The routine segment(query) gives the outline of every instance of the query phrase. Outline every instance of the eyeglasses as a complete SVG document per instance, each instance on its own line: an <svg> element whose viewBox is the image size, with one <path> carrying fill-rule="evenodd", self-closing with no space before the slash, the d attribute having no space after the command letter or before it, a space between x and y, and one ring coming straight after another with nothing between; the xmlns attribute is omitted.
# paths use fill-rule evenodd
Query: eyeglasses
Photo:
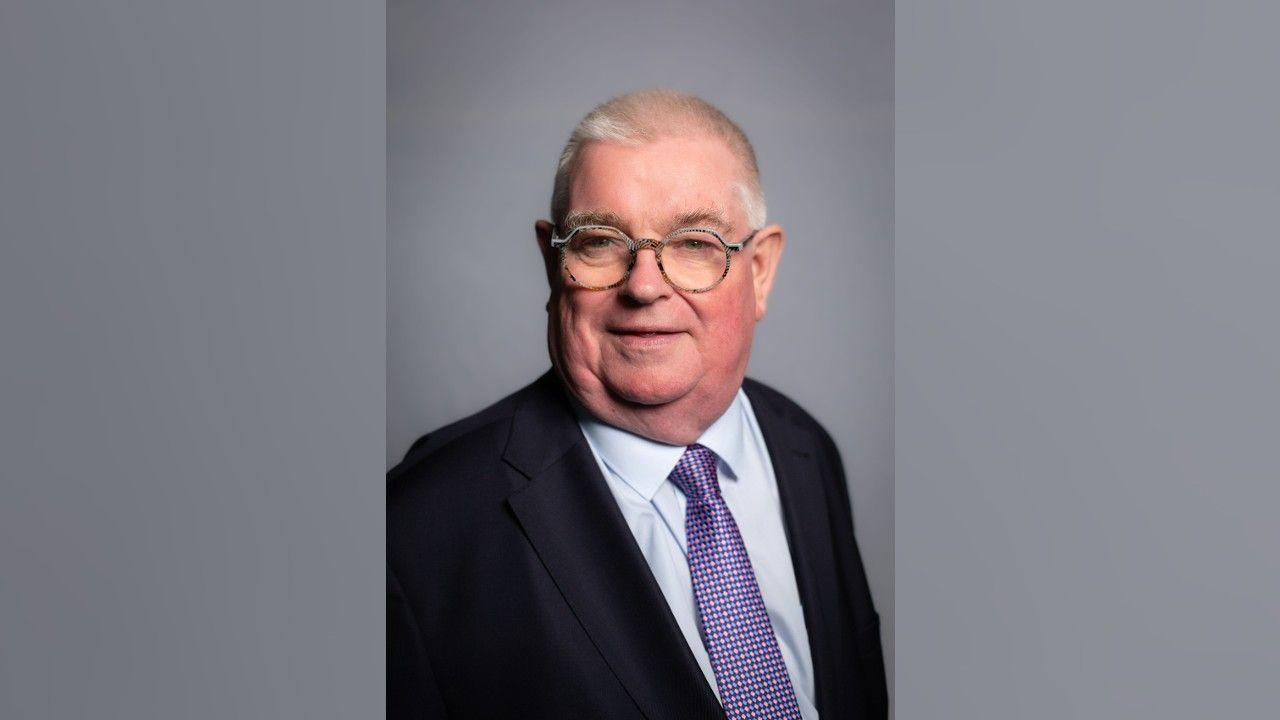
<svg viewBox="0 0 1280 720"><path fill-rule="evenodd" d="M668 284L683 292L700 293L713 289L728 275L732 253L740 251L754 236L754 231L738 243L727 243L716 230L705 228L680 228L660 240L644 238L634 240L615 227L600 225L584 225L574 229L564 237L551 237L551 247L560 249L561 265L569 279L577 285L589 290L606 290L620 286L626 281L635 263L637 253L646 247L652 247L661 273Z"/></svg>

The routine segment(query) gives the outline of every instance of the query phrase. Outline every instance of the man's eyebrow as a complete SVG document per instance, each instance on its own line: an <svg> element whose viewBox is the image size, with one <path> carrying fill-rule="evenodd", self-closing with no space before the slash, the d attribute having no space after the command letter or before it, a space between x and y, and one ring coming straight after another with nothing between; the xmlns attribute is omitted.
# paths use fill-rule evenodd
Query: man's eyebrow
<svg viewBox="0 0 1280 720"><path fill-rule="evenodd" d="M731 224L723 212L715 208L706 207L680 213L672 219L670 230L689 227L707 227L724 231L730 228Z"/></svg>
<svg viewBox="0 0 1280 720"><path fill-rule="evenodd" d="M590 225L604 225L621 228L622 222L621 218L613 212L602 210L591 210L587 211L577 211L569 213L566 217L561 230L566 234L579 227Z"/></svg>
<svg viewBox="0 0 1280 720"><path fill-rule="evenodd" d="M723 212L713 207L704 207L682 212L672 217L668 224L667 232L680 228L697 227L705 227L725 231L731 229L731 224ZM622 229L625 223L617 214L607 210L573 211L567 215L561 229L563 233L567 234L577 228L590 225L604 225Z"/></svg>

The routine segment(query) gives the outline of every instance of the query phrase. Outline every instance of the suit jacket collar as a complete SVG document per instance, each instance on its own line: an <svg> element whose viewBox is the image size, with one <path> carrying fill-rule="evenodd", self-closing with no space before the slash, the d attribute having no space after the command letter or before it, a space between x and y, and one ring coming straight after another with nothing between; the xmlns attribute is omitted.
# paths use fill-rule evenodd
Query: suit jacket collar
<svg viewBox="0 0 1280 720"><path fill-rule="evenodd" d="M814 667L816 706L821 715L838 705L838 687L851 679L839 677L836 629L842 601L839 593L833 539L829 523L830 503L842 501L827 495L815 444L811 435L801 429L798 421L761 384L747 378L742 386L751 401L775 470L784 517L784 522L810 644L811 660Z"/></svg>
<svg viewBox="0 0 1280 720"><path fill-rule="evenodd" d="M591 453L558 377L551 370L534 383L517 406L503 460L529 480L507 500L530 542L575 615L642 714L649 718L723 718L723 712L689 649ZM818 711L830 706L836 682L829 619L840 611L834 583L821 578L834 571L827 505L812 444L757 382L746 380L743 388L750 400L774 466L812 654Z"/></svg>
<svg viewBox="0 0 1280 720"><path fill-rule="evenodd" d="M652 720L686 718L723 719L723 712L685 641L583 437L557 377L549 373L536 382L516 410L503 459L529 480L507 500L530 542L571 609L627 693L646 717Z"/></svg>

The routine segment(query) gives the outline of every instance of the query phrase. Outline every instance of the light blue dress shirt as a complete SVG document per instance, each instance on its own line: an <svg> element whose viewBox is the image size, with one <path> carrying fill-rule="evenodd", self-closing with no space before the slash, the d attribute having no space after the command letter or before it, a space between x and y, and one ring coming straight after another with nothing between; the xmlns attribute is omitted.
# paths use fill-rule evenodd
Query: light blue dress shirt
<svg viewBox="0 0 1280 720"><path fill-rule="evenodd" d="M718 455L717 470L722 493L743 539L804 720L817 720L813 673L808 637L787 540L777 484L770 458L749 400L740 388L731 405L696 441ZM717 697L720 693L700 632L688 562L685 527L685 497L667 478L686 448L649 440L598 421L578 407L578 420L604 477L689 646Z"/></svg>

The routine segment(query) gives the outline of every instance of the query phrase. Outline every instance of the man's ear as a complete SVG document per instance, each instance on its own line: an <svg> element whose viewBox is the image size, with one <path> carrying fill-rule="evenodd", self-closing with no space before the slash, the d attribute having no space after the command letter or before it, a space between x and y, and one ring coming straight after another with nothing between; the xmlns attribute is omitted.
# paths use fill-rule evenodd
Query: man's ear
<svg viewBox="0 0 1280 720"><path fill-rule="evenodd" d="M756 321L762 320L766 313L768 297L772 288L777 269L785 244L785 233L779 225L773 224L763 228L754 235L748 245L750 253L750 266L752 274L756 304Z"/></svg>
<svg viewBox="0 0 1280 720"><path fill-rule="evenodd" d="M535 224L535 234L544 265L549 287L554 290L559 273L558 260L558 252L550 246L553 230L552 224L545 220L537 220Z"/></svg>

